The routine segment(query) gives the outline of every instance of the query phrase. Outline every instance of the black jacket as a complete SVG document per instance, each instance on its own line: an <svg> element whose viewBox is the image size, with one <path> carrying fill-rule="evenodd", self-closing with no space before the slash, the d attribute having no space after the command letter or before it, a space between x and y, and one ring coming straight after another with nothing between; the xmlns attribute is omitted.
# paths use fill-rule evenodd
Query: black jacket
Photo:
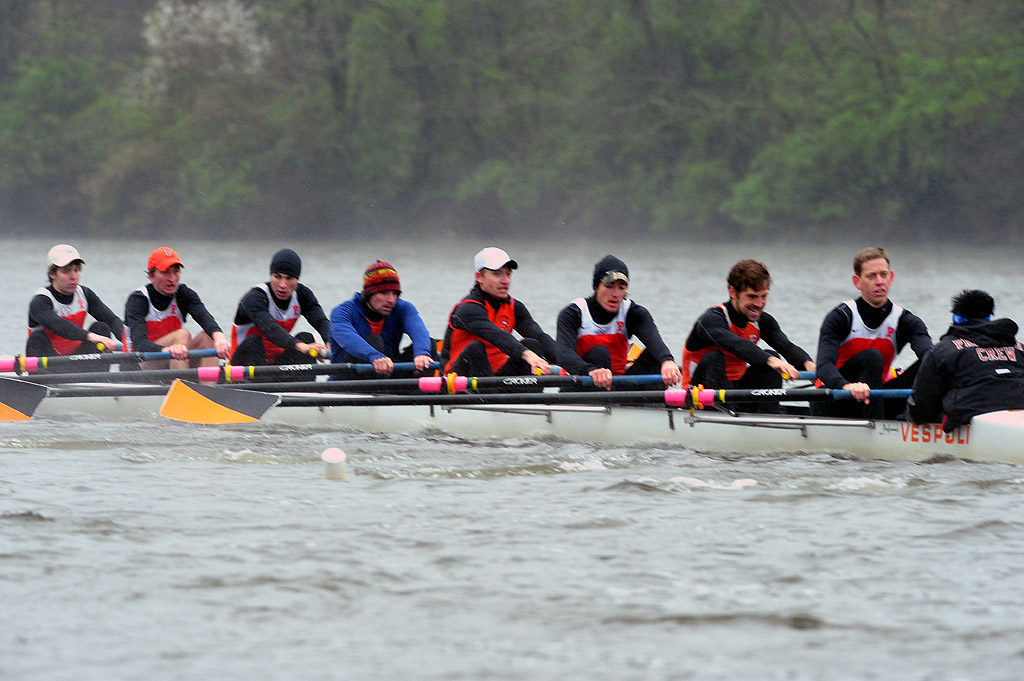
<svg viewBox="0 0 1024 681"><path fill-rule="evenodd" d="M975 320L951 326L943 337L924 357L913 385L913 392L907 403L907 419L917 423L942 421L946 433L969 421L977 414L1008 409L1024 409L1024 348L1015 338L1019 326L1010 319L998 319L993 321Z"/></svg>

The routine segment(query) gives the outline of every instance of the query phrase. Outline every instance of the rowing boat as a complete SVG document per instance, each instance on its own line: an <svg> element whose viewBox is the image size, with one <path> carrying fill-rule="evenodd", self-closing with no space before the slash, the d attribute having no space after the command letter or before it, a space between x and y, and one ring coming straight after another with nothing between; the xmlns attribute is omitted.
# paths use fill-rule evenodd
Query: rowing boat
<svg viewBox="0 0 1024 681"><path fill-rule="evenodd" d="M969 424L946 434L938 424L916 425L900 421L824 418L787 414L780 415L738 414L728 410L672 408L664 405L576 404L531 404L525 395L514 404L495 401L477 404L365 404L369 396L360 396L356 403L346 404L346 395L283 392L280 406L267 411L260 423L346 431L396 433L441 433L460 438L540 438L601 445L621 445L635 447L676 447L694 451L751 454L782 453L824 453L855 458L897 461L920 461L946 459L1024 464L1024 411L1004 411L978 416ZM112 421L154 417L164 399L153 386L124 385L125 391L138 394L42 400L35 418L65 418L70 414L86 414Z"/></svg>

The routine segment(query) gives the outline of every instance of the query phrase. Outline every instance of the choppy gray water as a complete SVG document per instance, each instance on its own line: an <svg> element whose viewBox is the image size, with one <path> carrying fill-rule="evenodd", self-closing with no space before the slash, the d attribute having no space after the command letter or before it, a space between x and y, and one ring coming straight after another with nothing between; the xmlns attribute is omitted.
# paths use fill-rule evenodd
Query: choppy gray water
<svg viewBox="0 0 1024 681"><path fill-rule="evenodd" d="M154 419L127 424L83 419L0 424L0 678L7 679L843 679L1018 679L1024 677L1024 468L963 463L901 464L844 460L821 454L753 457L672 449L599 448L552 441L465 441L437 435L401 436L265 426L208 428ZM848 277L854 247L686 248L667 242L642 245L601 244L572 254L551 245L506 245L521 264L512 288L548 329L567 300L587 292L592 262L610 250L631 264L631 296L651 309L674 349L700 310L725 298L724 273L738 256L763 258L776 277L769 306L792 338L813 352L817 327L829 307L854 293ZM406 297L419 306L432 332L440 334L446 312L471 283L470 258L483 243L376 246L295 244L304 259L304 278L327 308L351 295L367 263L380 256L398 266ZM1017 253L942 252L894 248L894 299L924 317L936 338L946 326L948 297L964 286L990 289L1000 314L1023 319ZM173 244L186 262L185 281L199 290L224 326L246 285L262 280L274 245ZM0 317L0 352L22 351L24 308L43 277L47 241L0 241L0 272L12 312ZM112 244L76 242L87 261L83 281L115 308L140 283L150 243ZM349 456L348 480L325 480L319 456L326 447L341 447Z"/></svg>

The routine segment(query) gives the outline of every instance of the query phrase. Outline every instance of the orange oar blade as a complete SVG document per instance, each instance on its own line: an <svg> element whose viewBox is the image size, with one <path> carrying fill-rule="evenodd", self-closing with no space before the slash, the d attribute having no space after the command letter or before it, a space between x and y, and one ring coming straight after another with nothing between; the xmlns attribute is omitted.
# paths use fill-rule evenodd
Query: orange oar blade
<svg viewBox="0 0 1024 681"><path fill-rule="evenodd" d="M46 386L11 378L0 378L0 421L30 420L42 399L49 393Z"/></svg>
<svg viewBox="0 0 1024 681"><path fill-rule="evenodd" d="M208 424L231 424L257 422L266 411L279 403L280 395L200 384L176 379L167 394L159 411L160 415L172 419L186 422Z"/></svg>

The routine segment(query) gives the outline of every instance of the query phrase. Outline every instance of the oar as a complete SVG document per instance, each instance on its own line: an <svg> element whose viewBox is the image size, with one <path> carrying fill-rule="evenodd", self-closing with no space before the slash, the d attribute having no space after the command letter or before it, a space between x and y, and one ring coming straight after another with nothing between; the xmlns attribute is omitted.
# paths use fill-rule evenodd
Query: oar
<svg viewBox="0 0 1024 681"><path fill-rule="evenodd" d="M331 393L349 393L342 399L386 400L380 404L390 404L386 398L368 397L364 393L394 390L400 387L432 393L448 390L463 391L492 387L531 389L547 386L593 386L592 378L576 376L522 376L474 378L457 377L410 379L394 379L382 381L342 381L277 384L238 384L231 387L197 384L176 379L158 412L163 416L177 420L198 423L243 423L259 420L266 410L284 400L303 399L295 396L283 396L262 390L285 390L291 393L314 391L321 393L310 398L327 397ZM406 404L408 398L419 398L423 404L431 404L448 398L471 397L470 403L494 402L498 394L469 394L457 395L420 394L396 397L394 404ZM660 375L617 377L621 384L624 378L630 386L663 381ZM513 393L525 403L537 403L545 393ZM562 402L573 402L575 396L588 393L562 393ZM92 394L93 389L86 388L82 394ZM363 396L348 397L358 390ZM660 392L639 394L659 396ZM78 389L68 389L69 395Z"/></svg>
<svg viewBox="0 0 1024 681"><path fill-rule="evenodd" d="M45 386L5 377L0 379L0 390L4 396L0 403L0 421L26 420L30 419L41 401L47 395L48 390Z"/></svg>
<svg viewBox="0 0 1024 681"><path fill-rule="evenodd" d="M192 423L244 423L259 420L267 410L278 404L290 406L342 406L445 405L598 403L635 404L665 401L664 391L606 391L567 393L513 393L491 394L468 393L451 395L336 395L332 394L310 395L281 395L242 389L241 385L232 387L203 385L177 380L172 386L159 411L162 416ZM209 420L210 413L216 413L216 421Z"/></svg>
<svg viewBox="0 0 1024 681"><path fill-rule="evenodd" d="M283 392L348 393L362 394L371 393L429 393L452 394L499 388L509 391L535 391L548 387L568 388L575 387L586 389L593 388L593 380L588 376L517 376L495 377L468 377L450 375L442 377L428 377L403 379L244 383L231 384L235 389L278 393ZM618 388L624 388L664 384L661 375L652 375L613 376L613 384Z"/></svg>
<svg viewBox="0 0 1024 681"><path fill-rule="evenodd" d="M195 380L205 383L237 383L258 378L272 379L286 377L327 375L349 369L360 374L374 373L374 365L358 363L315 364L243 366L226 364L221 366L199 367L191 369L173 370L169 369L116 372L111 371L32 375L24 380L45 384L109 382L114 383L151 383L170 384L174 379ZM413 370L416 366L411 362L394 364L396 370ZM430 368L437 368L435 362ZM283 389L286 384L279 382Z"/></svg>
<svg viewBox="0 0 1024 681"><path fill-rule="evenodd" d="M241 423L255 421L280 400L280 395L251 391L247 391L176 381L168 391L167 386L151 385L119 386L95 386L79 388L53 388L9 378L0 378L0 386L12 402L0 402L0 420L26 420L30 418L43 397L129 397L165 395L165 402L160 413L172 418L195 423L212 424ZM166 396L174 392L175 398L168 404Z"/></svg>
<svg viewBox="0 0 1024 681"><path fill-rule="evenodd" d="M43 369L73 366L82 362L103 362L111 364L117 364L132 361L147 361L167 359L174 359L169 352L112 352L39 357L21 355L13 356L0 356L0 372L28 373ZM188 350L188 358L196 358L216 356L216 349Z"/></svg>
<svg viewBox="0 0 1024 681"><path fill-rule="evenodd" d="M35 375L30 379L0 378L0 411L5 407L19 418L29 418L42 398L160 396L169 393L166 385L125 381L141 373L151 380L162 377L183 378L198 378L212 382L231 374L234 380L242 380L242 376L234 375L234 369L247 370L253 375L281 375L283 367L226 367L211 367L177 371L167 370L144 372L102 372L77 374ZM567 387L594 388L591 377L571 376L522 376L473 378L450 375L445 377L429 377L411 379L246 383L234 383L236 389L257 392L379 393L394 392L455 393L494 388L509 390L535 390L546 387ZM614 385L619 388L658 384L662 381L660 375L614 376ZM38 398L29 406L23 401L29 386L36 386ZM327 365L293 365L296 372L309 371L315 373ZM338 364L334 368L365 368L373 365L353 364ZM84 385L84 383L118 382L118 385ZM42 384L59 384L47 390Z"/></svg>
<svg viewBox="0 0 1024 681"><path fill-rule="evenodd" d="M826 389L798 389L730 390L672 389L661 391L601 391L583 392L479 393L419 395L276 395L234 387L198 385L178 380L172 387L159 412L163 416L189 422L210 423L206 415L209 410L232 403L228 409L217 409L217 423L241 423L259 420L268 408L279 404L283 406L430 406L552 404L610 404L625 405L662 404L668 407L687 408L728 401L756 401L793 399L810 400L847 399L853 396L849 391ZM872 390L873 397L901 397L909 394L910 390ZM230 409L237 409L239 413L233 421ZM236 393L232 397L221 393ZM254 396L252 400L247 400L246 395Z"/></svg>
<svg viewBox="0 0 1024 681"><path fill-rule="evenodd" d="M198 384L177 380L172 385L159 411L162 416L176 420L194 423L211 424L232 424L258 421L266 411L280 402L281 395Z"/></svg>
<svg viewBox="0 0 1024 681"><path fill-rule="evenodd" d="M823 388L797 388L793 389L779 388L751 389L710 389L692 388L685 391L686 395L685 404L675 404L666 400L672 406L703 408L710 405L737 402L794 400L803 401L839 400L852 399L852 393L846 390ZM911 389L872 389L869 394L871 398L890 399L910 397Z"/></svg>
<svg viewBox="0 0 1024 681"><path fill-rule="evenodd" d="M432 405L436 406L486 404L609 404L633 405L662 403L666 406L689 409L695 406L699 408L713 403L792 400L841 400L853 398L849 391L823 388L817 389L713 390L689 390L674 388L665 390L633 391L603 391L544 393L476 393L437 395L394 395L378 396L356 395L282 395L281 406L340 406L399 405ZM879 389L871 391L871 396L878 398L897 398L910 396L911 389Z"/></svg>

